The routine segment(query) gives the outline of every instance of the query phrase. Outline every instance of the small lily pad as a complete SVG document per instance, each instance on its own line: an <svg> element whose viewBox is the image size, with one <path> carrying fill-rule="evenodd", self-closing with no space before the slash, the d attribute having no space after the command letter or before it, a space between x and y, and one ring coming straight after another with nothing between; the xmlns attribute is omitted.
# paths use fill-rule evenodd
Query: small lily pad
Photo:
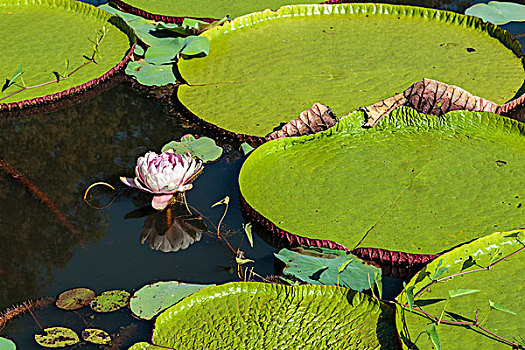
<svg viewBox="0 0 525 350"><path fill-rule="evenodd" d="M283 249L274 255L286 264L284 272L310 284L333 285L338 285L358 291L370 289L376 283L380 284L381 269L372 265L367 264L359 258L344 251L324 248L310 248L297 248L293 251L287 249Z"/></svg>
<svg viewBox="0 0 525 350"><path fill-rule="evenodd" d="M16 346L14 342L9 339L1 337L0 338L0 349L3 350L16 350Z"/></svg>
<svg viewBox="0 0 525 350"><path fill-rule="evenodd" d="M111 343L111 339L110 335L106 332L102 330L98 329L86 329L82 331L82 336L83 340L96 344L99 344L106 345Z"/></svg>
<svg viewBox="0 0 525 350"><path fill-rule="evenodd" d="M34 337L36 342L40 345L44 347L51 348L58 348L73 345L79 342L80 340L77 334L72 330L68 328L62 327L53 327L44 329L45 334L35 334Z"/></svg>
<svg viewBox="0 0 525 350"><path fill-rule="evenodd" d="M162 311L175 304L186 297L202 289L214 286L214 284L205 285L193 284L187 284L176 281L169 281L167 282L159 282L147 285L137 291L130 300L130 309L134 315L142 319L150 320Z"/></svg>
<svg viewBox="0 0 525 350"><path fill-rule="evenodd" d="M525 5L516 3L508 2L490 1L488 4L480 3L474 5L468 8L465 12L465 14L481 18L483 20L498 25L502 25L511 22L521 22L525 21Z"/></svg>
<svg viewBox="0 0 525 350"><path fill-rule="evenodd" d="M56 301L56 306L62 309L67 310L74 310L79 309L85 306L89 305L95 296L95 293L91 290L87 288L76 288L65 291L59 295Z"/></svg>
<svg viewBox="0 0 525 350"><path fill-rule="evenodd" d="M173 72L174 67L170 64L164 65L157 65L151 64L142 59L138 61L134 61L129 63L125 70L126 74L130 75L135 77L139 83L148 86L163 86L169 84L175 84L176 80L175 76Z"/></svg>
<svg viewBox="0 0 525 350"><path fill-rule="evenodd" d="M166 152L167 150L172 149L174 153L181 154L186 154L188 153L195 157L201 159L205 163L213 161L217 159L222 155L223 149L217 145L213 139L206 137L201 137L197 139L192 135L186 135L181 138L180 142L172 141L162 147L162 152Z"/></svg>
<svg viewBox="0 0 525 350"><path fill-rule="evenodd" d="M93 300L90 304L90 306L94 311L99 312L112 312L124 307L128 304L130 293L126 291L122 290L110 290L112 291L107 291L96 297Z"/></svg>

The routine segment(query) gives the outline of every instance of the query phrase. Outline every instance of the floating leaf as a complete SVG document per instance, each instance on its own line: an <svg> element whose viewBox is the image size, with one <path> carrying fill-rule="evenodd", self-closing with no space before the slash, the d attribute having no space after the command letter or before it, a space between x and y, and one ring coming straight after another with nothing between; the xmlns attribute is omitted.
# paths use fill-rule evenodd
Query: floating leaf
<svg viewBox="0 0 525 350"><path fill-rule="evenodd" d="M90 306L94 311L99 312L112 312L124 307L128 304L130 293L126 291L122 290L112 290L104 292L100 295L95 297L90 304Z"/></svg>
<svg viewBox="0 0 525 350"><path fill-rule="evenodd" d="M397 349L399 344L395 334L394 315L391 309L385 304L367 295L344 288L333 286L305 285L293 287L282 285L253 282L237 282L209 288L188 297L165 311L157 317L151 343L164 349L188 350L193 349L326 349ZM148 349L158 349L143 343L133 345L129 350Z"/></svg>
<svg viewBox="0 0 525 350"><path fill-rule="evenodd" d="M2 337L0 337L0 349L3 350L16 350L16 346L14 342L9 339Z"/></svg>
<svg viewBox="0 0 525 350"><path fill-rule="evenodd" d="M56 301L56 306L62 309L67 310L75 310L83 307L89 305L95 296L95 292L90 289L86 288L76 288L65 291L59 295Z"/></svg>
<svg viewBox="0 0 525 350"><path fill-rule="evenodd" d="M106 345L111 343L111 339L110 335L106 332L102 330L98 329L86 329L82 331L82 336L83 340L96 344Z"/></svg>
<svg viewBox="0 0 525 350"><path fill-rule="evenodd" d="M184 154L188 153L197 158L201 159L205 163L217 160L222 155L223 149L217 145L213 139L206 137L195 138L193 135L187 135L182 137L180 141L172 141L162 147L162 153L170 149L179 154Z"/></svg>
<svg viewBox="0 0 525 350"><path fill-rule="evenodd" d="M467 9L466 8L465 14L481 18L485 21L498 25L502 25L511 22L521 22L525 21L525 5L511 2L490 1L486 4L482 3L475 4Z"/></svg>
<svg viewBox="0 0 525 350"><path fill-rule="evenodd" d="M489 301L489 305L491 309L493 309L508 313L513 315L517 315L518 314L513 311L500 304L494 302L490 300Z"/></svg>
<svg viewBox="0 0 525 350"><path fill-rule="evenodd" d="M209 40L207 37L195 36L192 36L184 38L184 46L181 51L180 51L182 55L189 56L208 55L209 51Z"/></svg>
<svg viewBox="0 0 525 350"><path fill-rule="evenodd" d="M58 348L73 345L79 342L80 340L77 334L72 330L68 328L60 327L52 327L42 330L46 333L44 335L38 334L34 334L35 341L40 345L44 347L53 348Z"/></svg>
<svg viewBox="0 0 525 350"><path fill-rule="evenodd" d="M481 290L473 289L457 289L453 290L449 290L448 293L451 299L452 298L460 297L476 293L481 292Z"/></svg>
<svg viewBox="0 0 525 350"><path fill-rule="evenodd" d="M251 247L253 248L253 242L252 227L252 223L246 223L248 224L243 224L243 228L245 232Z"/></svg>
<svg viewBox="0 0 525 350"><path fill-rule="evenodd" d="M175 281L170 281L166 282L158 282L147 285L136 291L130 301L130 309L134 315L142 319L150 320L162 311L175 304L184 298L196 292L209 287L214 286L214 284L205 285L197 284L188 284Z"/></svg>
<svg viewBox="0 0 525 350"><path fill-rule="evenodd" d="M148 63L155 64L169 64L173 63L176 59L176 55L183 49L185 39L178 37L176 38L166 38L162 41L162 45L155 45L148 48L145 54L145 59Z"/></svg>
<svg viewBox="0 0 525 350"><path fill-rule="evenodd" d="M245 142L241 144L241 149L243 153L245 156L251 153L255 148L248 144L248 143Z"/></svg>
<svg viewBox="0 0 525 350"><path fill-rule="evenodd" d="M376 274L380 274L380 269L374 266L366 264L360 259L344 251L327 249L328 248L297 248L292 251L287 249L283 249L274 255L286 264L283 273L292 275L301 280L312 284L339 285L358 291L370 289L371 285L377 279Z"/></svg>
<svg viewBox="0 0 525 350"><path fill-rule="evenodd" d="M428 335L430 339L436 350L441 350L441 344L439 336L437 332L436 326L435 324L431 324L428 328L427 326L426 332Z"/></svg>
<svg viewBox="0 0 525 350"><path fill-rule="evenodd" d="M163 86L169 84L175 84L176 80L175 76L173 72L173 67L171 64L167 65L156 65L150 64L144 60L130 62L127 66L125 72L127 74L135 77L139 83L149 86Z"/></svg>

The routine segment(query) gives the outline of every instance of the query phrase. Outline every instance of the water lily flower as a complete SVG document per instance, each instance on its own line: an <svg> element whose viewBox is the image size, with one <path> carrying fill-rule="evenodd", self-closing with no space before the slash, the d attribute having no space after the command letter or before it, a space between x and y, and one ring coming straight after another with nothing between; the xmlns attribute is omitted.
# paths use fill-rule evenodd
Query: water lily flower
<svg viewBox="0 0 525 350"><path fill-rule="evenodd" d="M135 170L136 178L130 178L120 177L121 181L127 185L155 195L152 201L153 208L160 210L164 209L168 204L175 193L187 191L193 187L191 183L202 170L202 163L189 155L183 155L174 153L172 149L158 155L154 152L148 152L142 157L138 158Z"/></svg>

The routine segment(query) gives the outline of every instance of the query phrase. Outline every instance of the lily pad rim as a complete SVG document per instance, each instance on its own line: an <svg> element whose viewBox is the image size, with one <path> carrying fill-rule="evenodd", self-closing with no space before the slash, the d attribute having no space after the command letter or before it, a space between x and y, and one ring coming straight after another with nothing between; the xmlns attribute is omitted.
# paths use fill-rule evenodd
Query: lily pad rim
<svg viewBox="0 0 525 350"><path fill-rule="evenodd" d="M330 15L335 6L360 10L365 9L366 14L370 9L372 14L396 15L417 16L424 18L430 18L446 23L453 23L486 32L491 37L497 40L514 54L517 58L521 58L521 64L525 72L525 56L521 53L522 47L518 39L513 39L510 33L489 22L485 22L480 18L449 11L415 6L378 3L347 3L337 0L333 1L329 0L323 3L306 5L291 5L283 6L276 10L265 10L244 15L227 21L220 26L208 29L198 36L204 36L211 40L229 32L229 28L233 30L240 28L252 26L262 20L258 16L267 20L291 15L282 12L290 11L297 8L323 9L328 5L330 9ZM179 90L181 86L192 86L184 77L179 64L177 64L178 75L182 81L176 87L177 104L184 117L220 135L225 135L241 141L259 145L267 141L266 137L232 131L207 121L189 109L179 98ZM525 96L525 80L514 96L510 97L507 103L518 100L522 91Z"/></svg>
<svg viewBox="0 0 525 350"><path fill-rule="evenodd" d="M1 5L36 6L49 6L62 8L67 11L75 9L83 15L84 12L101 19L107 19L109 23L117 28L125 34L129 38L130 47L121 60L114 66L102 75L79 85L71 87L67 89L37 97L18 101L4 103L0 102L0 112L26 109L35 106L54 102L70 95L81 93L111 78L124 69L128 62L131 60L137 41L134 30L123 20L91 5L80 1L72 0L45 0L41 1L35 0L26 0L23 4L19 1L15 0L4 0Z"/></svg>
<svg viewBox="0 0 525 350"><path fill-rule="evenodd" d="M299 246L310 246L333 249L339 249L348 251L362 259L374 261L384 266L400 266L413 267L422 266L449 251L459 247L470 242L461 242L452 247L444 247L441 252L424 254L390 250L377 247L359 247L351 249L337 242L326 239L309 238L296 233L289 232L281 228L257 211L246 199L243 193L240 180L243 173L244 165L239 174L239 192L241 205L241 209L246 216L276 236L280 240L284 240L290 247ZM349 122L352 115L360 112L356 110L345 116L339 119L336 125L329 129L315 134L277 139L265 143L263 146L267 147L271 144L280 143L280 149L305 141L313 140L343 132L345 124ZM451 111L442 116L427 115L423 113L419 113L410 107L400 107L396 109L405 109L425 116L430 119L437 119L456 114L465 113L470 113L480 115L490 115L494 118L501 118L501 121L508 127L514 127L518 129L520 134L525 137L525 124L513 119L488 112ZM257 151L264 152L260 147L251 153L248 158L254 155Z"/></svg>

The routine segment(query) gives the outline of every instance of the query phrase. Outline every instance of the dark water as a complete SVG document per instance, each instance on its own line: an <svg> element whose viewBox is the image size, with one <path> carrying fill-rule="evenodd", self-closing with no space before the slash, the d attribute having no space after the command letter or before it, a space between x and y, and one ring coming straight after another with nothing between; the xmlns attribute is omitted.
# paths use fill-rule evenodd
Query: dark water
<svg viewBox="0 0 525 350"><path fill-rule="evenodd" d="M172 253L151 249L147 243L141 244L141 228L151 213L148 209L151 196L120 186L118 176L132 176L137 157L150 150L159 151L162 145L189 133L202 136L203 131L180 120L172 110L168 111L156 100L137 90L130 83L122 83L90 99L54 112L0 120L0 160L6 162L13 171L0 173L0 301L0 310L27 300L56 295L66 289L83 286L91 288L97 293L112 289L135 290L152 281L167 280L201 283L221 283L238 280L232 253L224 243L218 240L212 229L223 214L224 206L211 208L212 204L227 196L231 198L229 210L222 225L232 246L236 249L240 246L247 256L255 261L254 270L263 277L277 272L273 254L277 250L255 234L253 249L243 237L237 178L244 159L232 146L223 143L225 154L219 161L208 165L187 194L188 204L202 214L210 231L189 247ZM137 340L147 340L151 327L150 323L133 320L125 310L91 319L89 311L81 311L77 314L62 312L50 307L34 313L42 327L62 325L81 331L87 323L114 333L131 334L120 346L124 348ZM30 315L25 315L8 325L0 334L14 339L21 349L39 348L31 338L40 328ZM84 192L89 185L102 180L117 187L115 200L105 209L94 209L82 201ZM463 11L474 1L415 1L411 4ZM91 191L92 203L101 206L109 202L116 193L102 186ZM400 289L400 280L386 278L385 297L392 299ZM513 34L525 32L522 24L511 24L504 27ZM156 216L158 222L166 219Z"/></svg>

